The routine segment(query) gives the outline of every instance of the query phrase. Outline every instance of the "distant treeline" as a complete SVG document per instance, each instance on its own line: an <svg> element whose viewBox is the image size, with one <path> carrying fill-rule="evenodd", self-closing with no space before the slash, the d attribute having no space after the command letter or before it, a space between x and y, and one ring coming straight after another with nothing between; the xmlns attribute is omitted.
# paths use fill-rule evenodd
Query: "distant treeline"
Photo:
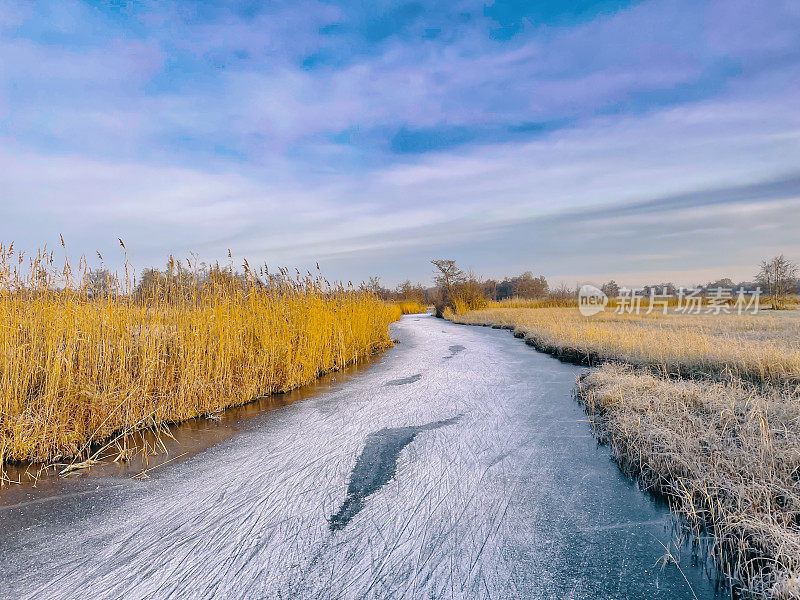
<svg viewBox="0 0 800 600"><path fill-rule="evenodd" d="M540 300L559 305L566 305L577 299L580 284L572 288L563 284L553 290L543 275L535 276L529 270L515 277L507 277L500 281L492 279L480 279L471 272L464 272L452 259L433 260L435 287L425 289L420 285L414 286L407 282L398 287L397 291L385 293L400 295L407 293L417 294L427 303L433 303L440 315L447 307L457 313L482 308L488 303L511 299ZM732 294L742 290L750 293L759 290L774 308L784 308L794 295L800 294L799 268L797 264L780 255L762 261L752 281L733 282L729 277L694 286L702 295L712 295L721 291ZM667 296L677 296L680 288L671 282L646 285L638 289L638 294L644 297L652 295ZM602 285L602 291L610 298L616 298L625 290L612 279Z"/></svg>
<svg viewBox="0 0 800 600"><path fill-rule="evenodd" d="M549 297L551 290L545 277L541 275L536 277L529 271L518 276L505 278L499 281L494 279L479 279L470 273L461 273L465 282L471 282L478 290L482 296L488 300L495 301L513 298L536 299ZM442 289L440 285L426 287L419 283L414 284L408 279L391 290L382 285L379 277L373 275L366 286L385 300L396 301L416 301L427 304L434 304L441 299Z"/></svg>
<svg viewBox="0 0 800 600"><path fill-rule="evenodd" d="M718 290L730 290L735 292L739 290L743 290L748 293L752 293L759 288L764 288L756 281L745 281L737 283L727 277L721 279L703 284L697 284L688 289L683 285L683 289L699 290L702 295L714 294ZM646 297L652 294L657 295L668 295L672 296L676 295L682 286L678 286L671 282L662 282L664 283L649 284L636 288L639 294ZM601 290L610 298L619 296L623 287L618 284L613 279L601 285Z"/></svg>

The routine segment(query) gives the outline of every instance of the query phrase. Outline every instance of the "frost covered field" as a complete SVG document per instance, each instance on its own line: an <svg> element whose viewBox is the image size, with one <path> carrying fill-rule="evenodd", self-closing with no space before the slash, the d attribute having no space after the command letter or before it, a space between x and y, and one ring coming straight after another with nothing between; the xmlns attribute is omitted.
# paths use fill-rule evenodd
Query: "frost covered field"
<svg viewBox="0 0 800 600"><path fill-rule="evenodd" d="M758 594L781 598L800 597L800 530L800 495L797 484L797 463L800 452L800 319L797 311L764 311L755 315L603 314L588 318L571 308L542 309L504 308L468 312L454 317L457 322L508 327L534 347L576 362L603 364L582 380L579 394L600 437L609 443L621 465L649 487L667 495L696 531L712 533L713 550L729 573Z"/></svg>
<svg viewBox="0 0 800 600"><path fill-rule="evenodd" d="M677 558L673 522L666 508L642 492L621 473L605 447L598 447L583 411L571 396L580 368L559 362L496 330L462 327L427 316L408 315L392 328L400 343L368 370L322 394L254 418L241 425L241 433L184 462L162 467L149 480L103 479L96 490L0 508L0 597L31 598L430 598L686 598L715 598L710 574L684 554L679 564L658 565L666 544Z"/></svg>

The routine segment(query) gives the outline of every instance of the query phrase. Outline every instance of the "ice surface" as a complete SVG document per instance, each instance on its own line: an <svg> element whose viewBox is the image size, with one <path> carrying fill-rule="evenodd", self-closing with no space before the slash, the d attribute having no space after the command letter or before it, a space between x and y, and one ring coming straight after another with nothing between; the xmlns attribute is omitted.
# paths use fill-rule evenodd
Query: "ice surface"
<svg viewBox="0 0 800 600"><path fill-rule="evenodd" d="M182 599L333 598L692 598L689 586L675 566L655 567L671 537L672 523L667 510L622 476L604 447L598 447L571 392L579 369L540 354L504 331L452 325L431 317L404 317L392 333L402 341L370 369L325 393L252 419L243 432L181 463L165 466L145 482L117 479L102 480L99 489L0 509L0 598ZM714 584L685 557L680 564L698 598L714 598ZM330 527L338 513L347 526Z"/></svg>
<svg viewBox="0 0 800 600"><path fill-rule="evenodd" d="M396 472L397 462L401 450L411 443L419 433L456 423L462 415L458 415L450 419L417 426L410 426L395 428L385 428L368 435L363 449L356 462L349 479L346 498L338 512L330 518L330 527L332 531L340 530L349 523L355 515L363 508L365 500L393 478Z"/></svg>

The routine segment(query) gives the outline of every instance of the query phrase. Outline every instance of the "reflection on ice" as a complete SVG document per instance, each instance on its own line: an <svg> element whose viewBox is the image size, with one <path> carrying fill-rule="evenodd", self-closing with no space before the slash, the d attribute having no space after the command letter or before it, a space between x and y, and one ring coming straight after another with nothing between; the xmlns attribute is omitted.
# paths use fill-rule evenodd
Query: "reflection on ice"
<svg viewBox="0 0 800 600"><path fill-rule="evenodd" d="M395 475L399 453L421 432L439 428L457 422L461 415L452 418L422 425L397 428L385 428L368 435L364 447L350 475L346 498L338 512L330 518L330 531L342 530L363 507L365 499L391 480Z"/></svg>

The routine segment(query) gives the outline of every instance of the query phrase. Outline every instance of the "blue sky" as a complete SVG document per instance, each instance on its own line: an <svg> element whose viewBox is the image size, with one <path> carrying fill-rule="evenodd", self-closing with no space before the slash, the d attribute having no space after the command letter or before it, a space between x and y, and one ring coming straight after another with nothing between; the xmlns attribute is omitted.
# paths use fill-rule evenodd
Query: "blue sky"
<svg viewBox="0 0 800 600"><path fill-rule="evenodd" d="M406 278L429 280L429 258L449 257L489 277L531 270L562 282L616 280L631 284L665 279L690 284L722 276L748 279L762 257L780 252L800 261L800 5L796 2L695 1L447 2L61 2L0 2L0 239L31 249L65 236L73 253L117 255L116 237L125 239L135 265L162 264L170 253L222 260L229 249L253 262L304 267L319 261L331 278L359 280L378 272L389 285Z"/></svg>

